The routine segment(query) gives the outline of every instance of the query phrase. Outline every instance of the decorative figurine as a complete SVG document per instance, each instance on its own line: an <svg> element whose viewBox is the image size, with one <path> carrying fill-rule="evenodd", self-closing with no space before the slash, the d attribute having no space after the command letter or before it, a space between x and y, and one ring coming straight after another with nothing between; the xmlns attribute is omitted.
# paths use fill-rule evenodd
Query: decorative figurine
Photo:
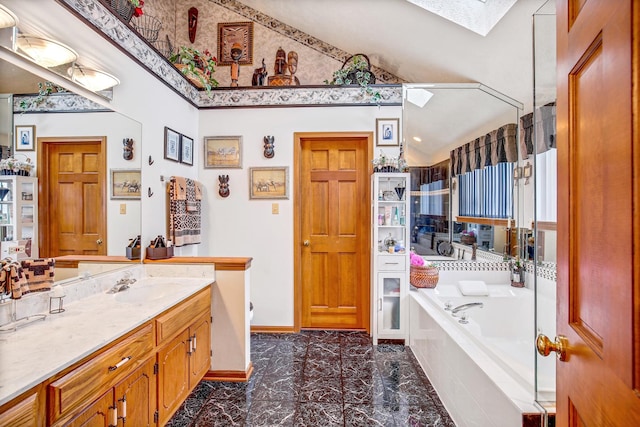
<svg viewBox="0 0 640 427"><path fill-rule="evenodd" d="M239 60L242 58L243 52L242 46L237 42L232 45L230 52L230 55L233 61L230 68L231 72L231 87L238 87L239 69Z"/></svg>
<svg viewBox="0 0 640 427"><path fill-rule="evenodd" d="M275 154L274 147L274 136L272 136L268 135L263 138L264 144L264 151L263 153L265 158L273 158Z"/></svg>
<svg viewBox="0 0 640 427"><path fill-rule="evenodd" d="M256 68L254 71L252 79L252 86L263 86L268 73L266 69L266 66L264 58L262 60L262 67L260 68Z"/></svg>
<svg viewBox="0 0 640 427"><path fill-rule="evenodd" d="M219 195L224 198L228 197L230 193L229 186L228 181L229 183L229 175L220 175L218 176L219 182Z"/></svg>
<svg viewBox="0 0 640 427"><path fill-rule="evenodd" d="M190 42L193 43L195 42L197 26L198 14L198 9L192 6L188 11L188 34Z"/></svg>
<svg viewBox="0 0 640 427"><path fill-rule="evenodd" d="M300 85L299 79L293 75L297 72L298 59L298 55L295 51L291 51L288 53L287 60L288 58L287 65L288 69L290 73L291 79L291 84L296 85Z"/></svg>
<svg viewBox="0 0 640 427"><path fill-rule="evenodd" d="M293 52L293 51L289 53L289 60L292 61L292 65L287 64L287 55L284 50L280 47L277 51L275 63L274 67L275 75L268 77L268 86L289 86L294 84L293 75L286 74L287 71L291 72L293 70L294 74L297 69L297 53Z"/></svg>
<svg viewBox="0 0 640 427"><path fill-rule="evenodd" d="M126 138L124 139L123 140L123 158L126 160L132 160L133 158L133 148L134 140L130 138Z"/></svg>

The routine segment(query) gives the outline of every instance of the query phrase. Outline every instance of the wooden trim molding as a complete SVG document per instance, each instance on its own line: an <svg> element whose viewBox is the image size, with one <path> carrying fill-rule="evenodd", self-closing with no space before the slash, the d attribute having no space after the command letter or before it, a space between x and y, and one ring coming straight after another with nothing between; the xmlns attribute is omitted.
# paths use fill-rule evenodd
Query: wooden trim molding
<svg viewBox="0 0 640 427"><path fill-rule="evenodd" d="M56 267L63 268L78 268L79 262L96 263L116 263L139 264L141 260L131 260L123 256L109 256L87 255L65 255L53 258L55 259Z"/></svg>
<svg viewBox="0 0 640 427"><path fill-rule="evenodd" d="M490 218L480 217L456 216L456 222L472 223L479 224L498 226L502 226L507 227L507 219Z"/></svg>
<svg viewBox="0 0 640 427"><path fill-rule="evenodd" d="M293 326L262 326L259 325L250 327L251 333L296 333L300 331L297 329Z"/></svg>
<svg viewBox="0 0 640 427"><path fill-rule="evenodd" d="M250 378L253 372L253 366L250 361L246 372L242 371L211 370L208 371L203 378L203 380L226 382L247 382Z"/></svg>
<svg viewBox="0 0 640 427"><path fill-rule="evenodd" d="M551 231L557 230L557 224L556 222L552 222L538 221L536 225L538 230Z"/></svg>
<svg viewBox="0 0 640 427"><path fill-rule="evenodd" d="M251 267L252 257L170 257L172 258L154 260L148 259L144 259L145 264L161 263L178 264L215 264L215 271L242 271L247 270Z"/></svg>

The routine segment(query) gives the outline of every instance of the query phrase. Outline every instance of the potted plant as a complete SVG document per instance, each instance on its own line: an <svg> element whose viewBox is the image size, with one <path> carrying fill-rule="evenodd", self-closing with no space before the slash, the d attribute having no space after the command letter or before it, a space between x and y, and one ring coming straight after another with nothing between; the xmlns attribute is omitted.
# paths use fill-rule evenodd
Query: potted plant
<svg viewBox="0 0 640 427"><path fill-rule="evenodd" d="M213 77L217 60L208 50L200 51L194 48L182 46L177 51L168 58L188 79L198 87L203 88L209 92L212 87L217 87L218 83Z"/></svg>
<svg viewBox="0 0 640 427"><path fill-rule="evenodd" d="M374 101L379 101L381 97L380 93L369 86L375 83L375 76L370 70L370 63L368 57L363 54L356 54L346 59L341 69L334 72L331 81L324 80L326 84L337 85L360 85L366 93L371 96Z"/></svg>
<svg viewBox="0 0 640 427"><path fill-rule="evenodd" d="M49 81L43 82L38 82L38 95L34 98L25 99L21 100L19 105L23 112L31 108L35 108L44 103L47 97L54 93L64 93L68 91L64 88L59 86Z"/></svg>

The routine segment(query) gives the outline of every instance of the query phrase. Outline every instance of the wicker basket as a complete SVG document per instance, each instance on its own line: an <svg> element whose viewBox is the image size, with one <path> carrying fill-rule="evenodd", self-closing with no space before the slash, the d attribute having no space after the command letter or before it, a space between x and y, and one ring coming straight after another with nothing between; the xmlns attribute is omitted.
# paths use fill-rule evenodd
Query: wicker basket
<svg viewBox="0 0 640 427"><path fill-rule="evenodd" d="M152 16L146 14L135 18L130 21L135 30L140 34L147 40L152 43L156 42L158 38L159 32L162 28L162 24L160 20Z"/></svg>
<svg viewBox="0 0 640 427"><path fill-rule="evenodd" d="M437 267L429 266L420 266L410 265L410 281L411 285L417 288L435 288L438 282L439 278L439 271Z"/></svg>

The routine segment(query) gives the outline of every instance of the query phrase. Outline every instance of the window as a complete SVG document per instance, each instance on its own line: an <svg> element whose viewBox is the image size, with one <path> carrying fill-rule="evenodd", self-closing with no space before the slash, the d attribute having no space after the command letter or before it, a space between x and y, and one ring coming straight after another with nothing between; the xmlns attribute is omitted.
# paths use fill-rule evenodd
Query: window
<svg viewBox="0 0 640 427"><path fill-rule="evenodd" d="M459 216L495 218L507 218L512 216L513 194L513 163L506 162L474 170L457 176L459 189Z"/></svg>

